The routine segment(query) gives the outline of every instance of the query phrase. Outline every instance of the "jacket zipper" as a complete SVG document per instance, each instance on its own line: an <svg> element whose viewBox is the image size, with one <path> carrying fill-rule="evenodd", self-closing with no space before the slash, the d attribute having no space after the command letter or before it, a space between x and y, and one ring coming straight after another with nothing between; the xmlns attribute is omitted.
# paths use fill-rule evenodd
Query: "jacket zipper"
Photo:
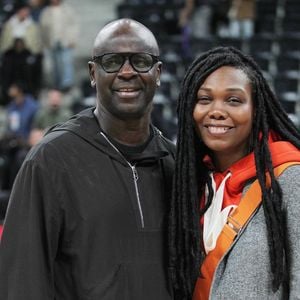
<svg viewBox="0 0 300 300"><path fill-rule="evenodd" d="M133 166L111 142L102 131L101 134L106 140L119 154L129 166L130 167L132 172L135 190L137 202L139 210L140 217L141 223L142 228L144 228L144 218L140 200L139 191L137 182L139 178L137 170L134 164Z"/></svg>

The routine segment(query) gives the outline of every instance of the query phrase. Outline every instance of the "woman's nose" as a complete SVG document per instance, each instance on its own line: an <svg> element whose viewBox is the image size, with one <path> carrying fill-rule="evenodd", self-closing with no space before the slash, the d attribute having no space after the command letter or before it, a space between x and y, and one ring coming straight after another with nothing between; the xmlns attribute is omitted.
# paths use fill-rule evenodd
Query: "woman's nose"
<svg viewBox="0 0 300 300"><path fill-rule="evenodd" d="M219 105L213 105L208 113L209 118L220 120L223 120L227 118L228 117L228 113L227 112L224 108Z"/></svg>

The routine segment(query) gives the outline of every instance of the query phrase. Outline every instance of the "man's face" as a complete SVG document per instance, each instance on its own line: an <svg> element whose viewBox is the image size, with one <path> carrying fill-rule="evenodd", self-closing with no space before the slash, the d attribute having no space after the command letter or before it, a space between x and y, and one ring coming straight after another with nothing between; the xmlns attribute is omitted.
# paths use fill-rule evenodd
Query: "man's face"
<svg viewBox="0 0 300 300"><path fill-rule="evenodd" d="M17 86L13 84L13 85L10 86L8 90L8 94L11 99L12 99L18 96L19 94L19 90Z"/></svg>
<svg viewBox="0 0 300 300"><path fill-rule="evenodd" d="M57 110L61 106L62 100L62 95L60 91L56 90L50 90L48 94L48 104L50 109L53 110Z"/></svg>
<svg viewBox="0 0 300 300"><path fill-rule="evenodd" d="M159 80L161 69L161 62L156 62L150 70L144 73L137 72L131 65L127 57L124 64L119 71L112 73L107 73L98 62L89 62L91 80L95 83L97 91L98 104L98 109L102 110L119 119L123 120L141 118L151 112L152 102ZM159 53L154 53L151 43L148 43L146 38L141 36L139 32L130 32L123 34L111 36L105 39L95 51L95 56L99 56L108 53L148 53L156 55Z"/></svg>
<svg viewBox="0 0 300 300"><path fill-rule="evenodd" d="M23 21L24 19L25 21L26 17L27 19L30 13L30 9L28 7L24 7L20 9L19 9L17 13L19 20Z"/></svg>

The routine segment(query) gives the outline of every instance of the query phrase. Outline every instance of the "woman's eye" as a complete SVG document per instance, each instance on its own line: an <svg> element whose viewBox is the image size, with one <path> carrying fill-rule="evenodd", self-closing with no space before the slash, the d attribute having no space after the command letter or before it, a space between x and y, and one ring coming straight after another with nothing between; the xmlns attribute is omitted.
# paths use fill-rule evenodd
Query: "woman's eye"
<svg viewBox="0 0 300 300"><path fill-rule="evenodd" d="M199 102L197 103L206 104L210 102L210 98L208 97L198 97L197 101Z"/></svg>
<svg viewBox="0 0 300 300"><path fill-rule="evenodd" d="M226 100L230 103L235 104L242 103L242 100L239 98L235 97L231 97Z"/></svg>

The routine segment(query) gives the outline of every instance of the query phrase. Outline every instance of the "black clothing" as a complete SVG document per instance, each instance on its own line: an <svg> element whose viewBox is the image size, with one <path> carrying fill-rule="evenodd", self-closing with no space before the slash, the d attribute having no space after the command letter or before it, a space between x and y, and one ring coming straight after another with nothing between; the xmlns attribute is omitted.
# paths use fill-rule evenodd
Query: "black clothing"
<svg viewBox="0 0 300 300"><path fill-rule="evenodd" d="M154 136L143 153L137 155L132 165L126 161L122 155L100 130L91 108L87 109L72 118L64 124L51 129L40 143L31 150L17 177L10 200L4 232L2 238L0 257L0 291L1 299L44 300L50 299L63 300L87 299L92 300L164 300L171 299L168 289L165 252L167 248L166 229L165 222L171 191L171 180L174 164L174 145L163 137L159 131L154 128Z"/></svg>
<svg viewBox="0 0 300 300"><path fill-rule="evenodd" d="M36 96L40 88L41 83L42 71L42 55L34 55L27 49L21 50L23 51L18 51L13 48L11 48L4 53L2 59L1 74L2 98L0 103L5 105L9 103L8 89L13 83L20 82L24 84L25 88L25 92Z"/></svg>
<svg viewBox="0 0 300 300"><path fill-rule="evenodd" d="M149 143L152 139L154 135L154 131L152 127L150 129L150 134L147 140L143 143L139 145L133 146L122 144L108 136L107 135L101 128L102 131L107 137L110 141L123 155L127 160L131 161L129 157L133 154L141 153L145 150Z"/></svg>

